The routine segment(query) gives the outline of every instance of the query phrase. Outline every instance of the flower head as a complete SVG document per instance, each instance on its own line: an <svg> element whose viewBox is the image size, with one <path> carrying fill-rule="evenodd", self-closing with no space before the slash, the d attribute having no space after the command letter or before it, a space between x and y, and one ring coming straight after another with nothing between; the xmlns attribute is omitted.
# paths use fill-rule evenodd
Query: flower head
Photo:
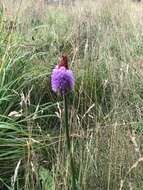
<svg viewBox="0 0 143 190"><path fill-rule="evenodd" d="M68 91L73 91L74 85L74 79L73 72L69 69L68 68L68 60L67 55L64 54L61 59L61 61L55 68L52 73L51 80L52 90L57 93L60 93L62 95L66 95Z"/></svg>
<svg viewBox="0 0 143 190"><path fill-rule="evenodd" d="M66 54L63 54L60 62L58 65L58 69L59 68L63 66L67 69L69 69L68 66L68 58Z"/></svg>

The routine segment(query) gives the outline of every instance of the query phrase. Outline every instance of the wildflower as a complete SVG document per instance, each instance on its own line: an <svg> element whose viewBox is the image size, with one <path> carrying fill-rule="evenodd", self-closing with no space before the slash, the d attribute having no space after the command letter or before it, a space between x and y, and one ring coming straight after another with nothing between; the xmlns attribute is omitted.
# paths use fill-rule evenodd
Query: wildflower
<svg viewBox="0 0 143 190"><path fill-rule="evenodd" d="M11 117L21 117L23 115L21 113L16 111L13 111L9 113L8 116Z"/></svg>
<svg viewBox="0 0 143 190"><path fill-rule="evenodd" d="M69 128L68 113L68 98L67 93L71 91L73 91L74 85L74 79L72 71L68 68L68 60L67 55L64 54L61 59L60 63L56 66L52 73L51 79L51 83L52 89L53 91L62 95L63 96L64 106L64 125L67 148L67 151L69 155L68 157L70 160L71 176L72 182L72 186L74 190L76 189L76 179L75 175L74 166L73 157L71 149L71 141Z"/></svg>
<svg viewBox="0 0 143 190"><path fill-rule="evenodd" d="M74 85L74 78L73 73L68 67L68 60L67 55L64 54L62 57L61 61L60 62L55 68L52 73L51 80L52 90L57 93L60 93L62 95L66 95L69 91L73 91Z"/></svg>

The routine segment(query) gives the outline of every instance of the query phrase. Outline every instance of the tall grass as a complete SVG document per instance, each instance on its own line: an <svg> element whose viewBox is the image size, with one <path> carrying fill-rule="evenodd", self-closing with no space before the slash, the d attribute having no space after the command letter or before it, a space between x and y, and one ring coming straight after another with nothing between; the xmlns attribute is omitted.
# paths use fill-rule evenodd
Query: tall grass
<svg viewBox="0 0 143 190"><path fill-rule="evenodd" d="M23 4L14 6L19 7L17 14L12 9L13 14L9 17L6 11L12 7L7 3L8 8L2 10L0 18L0 124L0 189L21 190L55 190L72 189L70 181L70 171L66 163L65 141L63 133L63 105L61 99L51 92L50 81L50 76L52 68L57 64L60 56L65 51L69 54L70 66L74 72L76 84L74 93L70 98L70 127L72 142L72 151L74 159L78 189L82 190L99 189L103 190L130 189L134 189L141 190L143 186L142 161L143 143L143 122L142 118L143 92L143 72L142 67L143 63L142 59L143 55L142 14L138 4L128 1L104 1L77 2L75 6L62 6L57 7L49 6L40 7L36 6L30 1L28 8ZM15 118L8 115L14 111L20 115Z"/></svg>

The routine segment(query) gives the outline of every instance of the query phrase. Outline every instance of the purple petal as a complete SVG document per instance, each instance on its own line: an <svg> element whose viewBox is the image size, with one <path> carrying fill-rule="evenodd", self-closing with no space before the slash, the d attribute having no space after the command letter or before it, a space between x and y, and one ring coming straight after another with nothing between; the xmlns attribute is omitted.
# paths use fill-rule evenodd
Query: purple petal
<svg viewBox="0 0 143 190"><path fill-rule="evenodd" d="M73 91L74 85L74 79L73 72L70 70L65 68L65 67L61 67L59 68L55 68L52 73L51 80L52 89L53 91L61 94L64 95L69 91Z"/></svg>

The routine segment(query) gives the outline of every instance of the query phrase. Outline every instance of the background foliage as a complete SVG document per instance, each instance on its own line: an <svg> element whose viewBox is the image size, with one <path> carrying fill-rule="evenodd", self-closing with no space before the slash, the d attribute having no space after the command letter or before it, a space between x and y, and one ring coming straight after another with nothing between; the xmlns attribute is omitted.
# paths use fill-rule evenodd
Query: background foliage
<svg viewBox="0 0 143 190"><path fill-rule="evenodd" d="M69 56L70 67L73 69L76 83L74 93L69 97L70 101L70 123L72 142L72 149L74 156L76 171L77 184L79 189L86 190L100 189L101 190L131 189L140 190L143 188L142 160L143 148L143 118L142 120L143 109L143 36L142 13L141 4L129 1L118 1L114 0L106 1L77 1L75 5L63 6L51 6L40 4L30 0L26 4L24 0L20 4L19 1L3 1L3 8L1 5L0 18L0 189L19 190L49 190L72 189L71 184L68 177L70 174L66 159L65 144L62 125L63 109L62 99L56 95L51 91L50 80L51 71L58 62L60 57L63 52L67 52ZM9 116L14 113L14 116Z"/></svg>

